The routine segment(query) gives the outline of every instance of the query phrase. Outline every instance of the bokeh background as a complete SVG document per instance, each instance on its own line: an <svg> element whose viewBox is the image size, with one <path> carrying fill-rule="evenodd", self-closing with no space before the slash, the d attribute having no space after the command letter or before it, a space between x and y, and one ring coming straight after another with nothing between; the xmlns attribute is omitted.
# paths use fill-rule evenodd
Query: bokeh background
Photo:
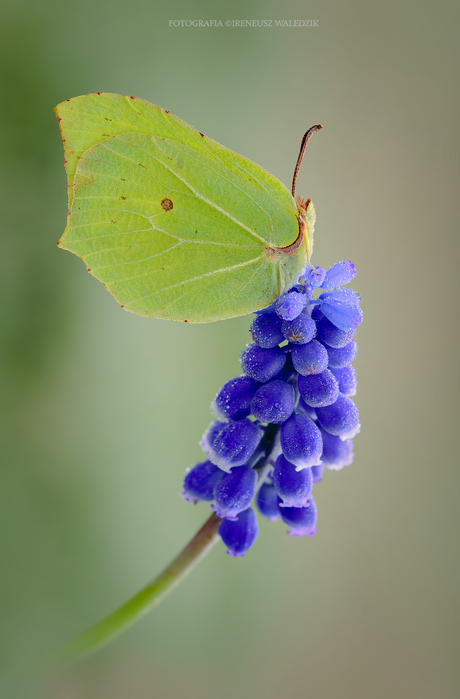
<svg viewBox="0 0 460 699"><path fill-rule="evenodd" d="M206 699L302 697L357 699L459 697L458 538L458 234L458 2L331 0L319 3L143 1L3 0L0 18L1 94L0 98L2 349L1 575L1 697L53 699ZM66 217L66 189L61 142L52 107L68 97L95 91L135 94L167 108L218 141L256 161L289 185L302 133L315 122L326 126L309 147L297 190L315 201L318 217L314 262L326 266L347 257L359 268L354 287L362 294L366 320L358 334L359 405L363 430L355 442L355 464L339 473L328 473L317 489L320 528L313 539L288 538L284 524L261 521L259 542L244 559L232 560L220 544L160 607L108 647L57 678L38 677L47 653L81 632L136 592L176 554L207 516L207 506L192 507L178 497L184 470L202 457L197 443L210 420L209 404L222 383L239 373L239 355L248 339L249 317L199 327L137 317L124 312L77 258L56 248ZM317 28L172 28L169 19L317 19Z"/></svg>

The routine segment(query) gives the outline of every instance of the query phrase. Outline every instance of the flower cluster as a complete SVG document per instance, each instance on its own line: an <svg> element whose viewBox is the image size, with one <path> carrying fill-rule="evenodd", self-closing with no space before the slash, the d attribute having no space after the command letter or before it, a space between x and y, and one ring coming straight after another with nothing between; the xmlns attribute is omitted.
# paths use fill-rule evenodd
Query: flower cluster
<svg viewBox="0 0 460 699"><path fill-rule="evenodd" d="M342 261L326 271L319 267L308 267L299 283L269 307L257 312L250 329L253 340L242 353L241 361L244 374L227 382L216 396L213 406L218 419L210 425L200 444L209 458L188 471L185 477L183 495L189 501L214 501L211 507L222 520L218 531L231 556L242 556L254 543L258 534L257 518L251 504L255 498L259 511L270 520L282 519L290 528L290 534L311 536L316 532L317 510L312 491L314 483L320 481L325 467L336 471L353 462L353 438L360 430L358 410L351 398L356 392L356 373L351 365L357 353L357 346L353 338L363 316L358 295L353 290L341 288L354 278L356 271L352 262Z"/></svg>

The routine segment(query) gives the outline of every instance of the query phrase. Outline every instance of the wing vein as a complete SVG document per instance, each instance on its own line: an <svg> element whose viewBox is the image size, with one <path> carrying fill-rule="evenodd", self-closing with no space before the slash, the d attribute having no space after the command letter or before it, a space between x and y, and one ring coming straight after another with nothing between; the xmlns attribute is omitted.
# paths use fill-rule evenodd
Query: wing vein
<svg viewBox="0 0 460 699"><path fill-rule="evenodd" d="M133 300L133 304L143 299L152 297L161 292L168 291L171 289L188 284L213 275L227 272L247 266L256 262L261 258L257 257L243 263L211 271L198 276L194 277L160 289L156 291ZM141 275L145 277L149 275Z"/></svg>

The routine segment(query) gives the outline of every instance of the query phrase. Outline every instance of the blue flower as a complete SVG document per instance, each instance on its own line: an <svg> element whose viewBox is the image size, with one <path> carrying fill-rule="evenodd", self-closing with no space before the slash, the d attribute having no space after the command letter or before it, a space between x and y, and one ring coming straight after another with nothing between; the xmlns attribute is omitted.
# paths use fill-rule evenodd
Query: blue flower
<svg viewBox="0 0 460 699"><path fill-rule="evenodd" d="M317 510L316 503L312 495L307 507L285 507L280 510L281 514L282 520L291 527L291 531L287 533L297 536L312 536L316 533L317 515Z"/></svg>
<svg viewBox="0 0 460 699"><path fill-rule="evenodd" d="M241 466L232 469L230 473L223 474L221 478L217 480L213 493L215 500L215 505L210 506L216 512L219 517L235 520L238 514L249 507L255 495L257 482L257 475L255 470L247 466Z"/></svg>
<svg viewBox="0 0 460 699"><path fill-rule="evenodd" d="M305 468L300 471L296 469L295 465L289 462L281 453L276 460L273 476L273 485L277 494L281 499L280 507L307 507L309 499L311 495L313 486L313 476L311 468Z"/></svg>
<svg viewBox="0 0 460 699"><path fill-rule="evenodd" d="M361 323L363 319L363 313L360 307L360 296L350 289L340 289L335 291L322 293L319 299L321 312L338 328L344 332L348 332L357 328Z"/></svg>
<svg viewBox="0 0 460 699"><path fill-rule="evenodd" d="M212 501L214 498L214 487L217 482L223 475L221 470L209 461L199 463L188 471L184 479L183 497L187 500L197 503L199 501Z"/></svg>
<svg viewBox="0 0 460 699"><path fill-rule="evenodd" d="M268 519L272 521L279 520L281 516L279 507L280 499L272 483L264 482L259 490L257 498L257 505L260 512Z"/></svg>
<svg viewBox="0 0 460 699"><path fill-rule="evenodd" d="M258 533L258 522L254 511L251 507L237 514L234 520L224 519L219 527L219 533L224 543L227 547L227 553L235 557L242 556L250 549L257 539Z"/></svg>
<svg viewBox="0 0 460 699"><path fill-rule="evenodd" d="M289 533L295 536L311 536L316 532L317 508L312 492L313 486L322 480L324 469L339 470L353 462L353 438L360 430L359 412L351 397L356 394L357 378L352 363L358 351L354 336L363 317L358 294L352 290L340 288L352 280L357 272L350 261L343 261L326 270L311 266L306 269L298 284L267 308L257 312L250 329L254 342L246 347L241 356L243 375L227 382L217 395L212 408L220 418L211 424L200 443L210 459L197 465L185 475L183 496L190 501L207 501L222 520L218 531L230 555L242 556L251 548L258 536L257 517L251 505L255 499L260 513L271 521L282 519L290 528Z"/></svg>
<svg viewBox="0 0 460 699"><path fill-rule="evenodd" d="M329 289L343 286L349 283L356 275L356 269L353 262L344 260L333 265L326 273L320 288Z"/></svg>
<svg viewBox="0 0 460 699"><path fill-rule="evenodd" d="M251 411L251 401L260 384L249 376L241 376L227 382L219 392L216 397L214 404L217 413L223 417L237 420L248 416Z"/></svg>
<svg viewBox="0 0 460 699"><path fill-rule="evenodd" d="M296 318L306 306L307 299L305 295L295 291L291 291L282 295L275 304L275 310L279 317L285 320L290 321Z"/></svg>

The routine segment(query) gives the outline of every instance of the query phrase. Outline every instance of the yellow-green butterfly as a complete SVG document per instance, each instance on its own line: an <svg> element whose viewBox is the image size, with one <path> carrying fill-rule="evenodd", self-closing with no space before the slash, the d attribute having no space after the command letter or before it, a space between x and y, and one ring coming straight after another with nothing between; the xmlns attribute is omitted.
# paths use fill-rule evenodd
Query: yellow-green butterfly
<svg viewBox="0 0 460 699"><path fill-rule="evenodd" d="M259 166L210 139L171 113L142 99L106 93L97 93L69 99L56 107L65 149L65 165L68 177L69 205L67 228L58 244L82 258L92 274L101 281L126 310L146 316L196 323L208 322L243 315L265 307L293 285L309 261L312 252L315 212L310 200L294 199L296 177L307 141L321 125L314 126L305 134L295 172L292 193L277 179Z"/></svg>

